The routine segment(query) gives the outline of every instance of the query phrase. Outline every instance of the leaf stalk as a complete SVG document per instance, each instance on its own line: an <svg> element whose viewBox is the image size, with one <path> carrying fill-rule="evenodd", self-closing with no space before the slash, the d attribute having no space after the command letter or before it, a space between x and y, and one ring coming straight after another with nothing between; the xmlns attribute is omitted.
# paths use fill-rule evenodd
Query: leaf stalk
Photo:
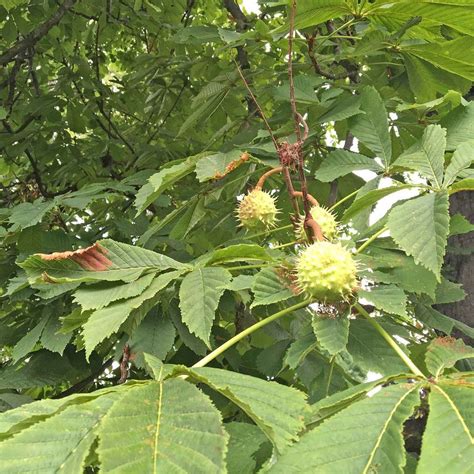
<svg viewBox="0 0 474 474"><path fill-rule="evenodd" d="M257 330L282 317L299 309L306 308L313 300L306 300L284 309L258 322L239 333L217 348L195 364L192 367L203 367L223 353L242 339L253 333Z"/></svg>
<svg viewBox="0 0 474 474"><path fill-rule="evenodd" d="M385 340L409 368L412 372L414 374L420 377L425 378L424 374L422 372L407 355L398 345L395 341L375 319L371 317L367 311L357 302L354 306L357 311L364 317L367 319L367 320Z"/></svg>

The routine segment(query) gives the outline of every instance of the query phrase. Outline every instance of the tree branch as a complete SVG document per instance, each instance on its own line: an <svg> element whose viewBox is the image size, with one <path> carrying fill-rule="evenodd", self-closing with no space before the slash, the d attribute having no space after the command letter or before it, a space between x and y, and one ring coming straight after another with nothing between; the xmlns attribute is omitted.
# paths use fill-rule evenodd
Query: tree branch
<svg viewBox="0 0 474 474"><path fill-rule="evenodd" d="M223 4L225 8L230 14L236 22L236 28L237 32L243 32L249 28L250 23L238 4L233 0L223 0ZM237 60L242 70L250 69L250 65L247 52L243 46L240 45L236 47L237 55ZM248 96L246 97L248 113L252 117L258 110L254 100Z"/></svg>
<svg viewBox="0 0 474 474"><path fill-rule="evenodd" d="M237 31L243 31L247 29L249 25L248 19L247 18L240 8L240 6L233 0L223 0L223 4L226 9L234 19L236 21Z"/></svg>
<svg viewBox="0 0 474 474"><path fill-rule="evenodd" d="M47 20L11 47L0 56L0 65L4 65L14 60L18 56L33 46L48 33L51 28L58 24L66 13L70 10L77 0L65 0L59 9Z"/></svg>
<svg viewBox="0 0 474 474"><path fill-rule="evenodd" d="M314 50L315 35L306 35L306 40L308 48L308 55L310 59L314 69L316 73L328 79L333 80L343 79L351 76L351 72L344 72L337 74L332 73L329 71L324 70L317 60Z"/></svg>
<svg viewBox="0 0 474 474"><path fill-rule="evenodd" d="M52 196L48 192L42 180L41 174L37 164L31 153L28 148L25 148L25 153L31 165L33 170L33 174L39 190L42 196L46 198ZM6 120L2 120L4 127L9 134L14 134L14 131Z"/></svg>

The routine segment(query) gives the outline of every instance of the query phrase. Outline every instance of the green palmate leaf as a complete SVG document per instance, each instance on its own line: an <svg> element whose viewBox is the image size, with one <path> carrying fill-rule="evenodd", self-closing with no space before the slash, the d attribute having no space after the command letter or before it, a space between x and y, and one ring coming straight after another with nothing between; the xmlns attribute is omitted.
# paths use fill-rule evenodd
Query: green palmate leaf
<svg viewBox="0 0 474 474"><path fill-rule="evenodd" d="M147 371L152 378L157 381L160 382L166 379L172 372L173 366L167 365L166 367L161 360L154 356L145 352L143 355L144 365Z"/></svg>
<svg viewBox="0 0 474 474"><path fill-rule="evenodd" d="M447 129L447 150L454 150L462 143L466 141L470 141L474 135L474 103L471 102L465 106L458 107L442 119L441 125Z"/></svg>
<svg viewBox="0 0 474 474"><path fill-rule="evenodd" d="M459 214L453 214L450 219L450 229L449 236L464 234L474 231L474 224L471 224L463 215Z"/></svg>
<svg viewBox="0 0 474 474"><path fill-rule="evenodd" d="M9 392L4 393L0 394L0 413L11 410L20 406L31 403L33 400L30 396L26 395Z"/></svg>
<svg viewBox="0 0 474 474"><path fill-rule="evenodd" d="M265 268L256 275L252 287L252 291L255 297L251 307L254 307L264 305L268 305L283 301L295 296L293 292L286 286L284 284L274 268Z"/></svg>
<svg viewBox="0 0 474 474"><path fill-rule="evenodd" d="M358 214L365 209L375 204L382 198L391 194L399 191L405 189L409 189L415 187L412 185L398 185L396 186L391 186L386 188L376 189L368 192L364 194L360 197L355 200L352 204L345 212L343 216L343 222L347 222Z"/></svg>
<svg viewBox="0 0 474 474"><path fill-rule="evenodd" d="M168 314L172 321L174 325L183 344L189 348L198 355L203 356L207 353L208 347L203 341L190 332L187 326L183 323L181 314L178 307L174 305L168 308Z"/></svg>
<svg viewBox="0 0 474 474"><path fill-rule="evenodd" d="M44 283L33 283L29 286L34 289L38 291L37 295L43 299L48 299L55 298L59 296L74 290L80 286L80 282L73 282L69 283L56 284Z"/></svg>
<svg viewBox="0 0 474 474"><path fill-rule="evenodd" d="M172 211L165 217L155 224L151 225L146 232L142 235L138 241L138 244L145 246L152 237L156 234L162 229L172 222L185 211L188 205L193 205L195 200L196 199L191 199L183 205L177 208Z"/></svg>
<svg viewBox="0 0 474 474"><path fill-rule="evenodd" d="M430 110L434 110L439 109L441 114L441 109L448 107L452 108L456 107L460 105L462 101L462 96L458 91L449 90L444 96L425 103L416 103L412 104L408 103L403 103L397 106L396 110L399 111L411 110L414 109L424 111L425 113Z"/></svg>
<svg viewBox="0 0 474 474"><path fill-rule="evenodd" d="M187 274L183 280L179 291L180 305L182 320L193 333L208 344L213 322L215 318L215 313L221 297L227 284L231 281L231 273L224 269L215 267L217 268L199 268Z"/></svg>
<svg viewBox="0 0 474 474"><path fill-rule="evenodd" d="M137 209L137 215L141 213L161 195L166 190L193 171L196 163L203 155L195 155L180 163L170 166L151 176L148 181L138 192L136 197L135 206Z"/></svg>
<svg viewBox="0 0 474 474"><path fill-rule="evenodd" d="M61 328L61 322L57 316L51 313L42 332L40 340L43 347L48 350L52 352L56 352L62 355L65 349L71 338L71 334L66 334L58 333Z"/></svg>
<svg viewBox="0 0 474 474"><path fill-rule="evenodd" d="M462 285L450 281L442 277L441 283L437 286L434 299L434 304L444 304L451 303L463 300L466 296L466 292L462 289Z"/></svg>
<svg viewBox="0 0 474 474"><path fill-rule="evenodd" d="M443 185L445 188L451 185L455 180L461 171L470 167L474 160L474 140L469 142L465 142L459 145L454 153L450 163L446 169Z"/></svg>
<svg viewBox="0 0 474 474"><path fill-rule="evenodd" d="M225 428L230 436L227 455L227 472L230 474L251 474L255 472L256 464L255 454L266 441L266 437L258 427L248 423L233 422L225 424Z"/></svg>
<svg viewBox="0 0 474 474"><path fill-rule="evenodd" d="M349 332L349 321L346 314L343 313L334 317L318 314L313 315L312 322L312 326L318 342L324 350L327 350L332 355L333 355L345 349L348 340Z"/></svg>
<svg viewBox="0 0 474 474"><path fill-rule="evenodd" d="M64 231L60 230L46 231L42 230L40 226L37 225L23 230L18 237L18 249L27 256L33 253L41 252L46 253L61 251L61 250L77 243L77 240L72 237L67 235Z"/></svg>
<svg viewBox="0 0 474 474"><path fill-rule="evenodd" d="M439 279L449 231L448 196L446 192L438 192L424 195L408 201L396 207L390 212L388 220L388 228L393 239L408 255L412 255L416 263L422 265L436 275Z"/></svg>
<svg viewBox="0 0 474 474"><path fill-rule="evenodd" d="M124 395L108 412L98 431L99 443L97 450L103 472L127 473L132 472L171 472L220 473L225 469L225 455L228 436L221 423L221 415L206 396L195 387L187 382L179 379L172 379L130 388Z"/></svg>
<svg viewBox="0 0 474 474"><path fill-rule="evenodd" d="M45 350L40 350L32 354L28 359L27 364L19 364L6 366L0 370L0 389L15 389L20 390L35 387L53 386L67 380L77 380L77 377L84 373L88 369L76 361L76 366L72 365L67 358Z"/></svg>
<svg viewBox="0 0 474 474"><path fill-rule="evenodd" d="M429 396L430 409L427 424L423 436L421 454L417 470L417 474L440 474L448 472L459 473L469 472L474 462L474 443L473 438L474 418L472 412L472 389L464 387L441 383L437 385L432 384Z"/></svg>
<svg viewBox="0 0 474 474"><path fill-rule="evenodd" d="M46 399L23 405L7 412L0 414L0 439L6 439L36 423L39 421L47 419L65 407L76 404L84 403L94 399L108 392L117 390L117 387L97 391L93 393L79 394L74 394L66 398L60 399Z"/></svg>
<svg viewBox="0 0 474 474"><path fill-rule="evenodd" d="M361 112L360 107L360 96L356 95L342 95L337 98L331 103L330 107L327 111L317 118L317 121L321 123L326 122L342 120L353 116Z"/></svg>
<svg viewBox="0 0 474 474"><path fill-rule="evenodd" d="M442 70L430 63L411 54L402 53L409 80L410 87L413 92L417 102L424 102L436 99L440 95L444 95L450 90L464 91L469 89L470 85L470 81L458 76Z"/></svg>
<svg viewBox="0 0 474 474"><path fill-rule="evenodd" d="M407 297L404 291L396 285L382 285L373 287L368 290L361 290L358 292L358 296L374 306L375 308L380 309L388 313L406 316Z"/></svg>
<svg viewBox="0 0 474 474"><path fill-rule="evenodd" d="M253 283L254 277L253 275L239 275L235 277L234 277L231 282L227 285L227 289L231 290L232 291L239 291L251 288Z"/></svg>
<svg viewBox="0 0 474 474"><path fill-rule="evenodd" d="M304 412L307 407L304 394L293 388L273 382L266 381L253 377L220 369L208 368L200 368L190 369L183 367L177 367L177 373L184 373L216 390L239 406L257 425L274 444L279 451L296 439L297 433L302 429Z"/></svg>
<svg viewBox="0 0 474 474"><path fill-rule="evenodd" d="M452 332L453 328L456 328L471 338L474 338L474 329L464 324L441 313L432 307L421 304L415 306L415 312L416 318L423 322L425 324L432 328L440 330L449 335Z"/></svg>
<svg viewBox="0 0 474 474"><path fill-rule="evenodd" d="M423 137L420 143L415 145L400 156L394 164L394 165L419 171L423 176L427 177L436 189L440 189L442 185L444 165L444 153L446 146L446 130L437 125L430 125L424 131Z"/></svg>
<svg viewBox="0 0 474 474"><path fill-rule="evenodd" d="M110 394L85 403L70 406L58 414L39 423L34 424L16 435L0 443L0 458L2 462L2 470L9 473L38 471L51 472L82 472L84 467L84 461L97 434L98 426L116 399L117 394Z"/></svg>
<svg viewBox="0 0 474 474"><path fill-rule="evenodd" d="M12 225L10 229L13 232L35 225L40 222L46 214L57 205L54 201L45 201L41 198L37 198L33 203L21 203L13 208L9 218L9 221Z"/></svg>
<svg viewBox="0 0 474 474"><path fill-rule="evenodd" d="M193 103L193 110L191 114L189 114L182 124L178 132L177 136L181 136L185 133L198 122L202 123L209 119L216 111L219 108L229 92L229 88L227 87L208 98L201 97L200 100Z"/></svg>
<svg viewBox="0 0 474 474"><path fill-rule="evenodd" d="M464 343L461 339L456 339L448 337L443 338L437 338L432 341L431 342L427 349L425 362L428 369L435 377L439 377L443 373L444 369L452 367L459 360L470 358L474 358L474 348L466 345Z"/></svg>
<svg viewBox="0 0 474 474"><path fill-rule="evenodd" d="M322 23L332 18L336 18L351 13L349 8L344 0L325 0L319 1L316 7L313 0L303 0L298 3L298 7L295 19L295 28L301 29ZM288 29L288 23L278 28L274 33L285 33Z"/></svg>
<svg viewBox="0 0 474 474"><path fill-rule="evenodd" d="M28 331L24 337L18 341L13 350L12 356L14 363L25 356L34 349L35 345L39 340L46 324L48 320L48 317L44 317L29 331Z"/></svg>
<svg viewBox="0 0 474 474"><path fill-rule="evenodd" d="M474 178L467 178L459 181L451 185L449 192L451 194L453 194L462 191L470 191L474 190Z"/></svg>
<svg viewBox="0 0 474 474"><path fill-rule="evenodd" d="M474 63L472 59L474 56L474 46L471 38L467 37L461 37L450 41L445 41L439 44L433 43L422 44L407 46L402 49L407 52L431 63L437 67L462 77L470 81L474 81Z"/></svg>
<svg viewBox="0 0 474 474"><path fill-rule="evenodd" d="M91 314L84 325L82 334L84 339L87 357L89 357L93 349L102 341L107 337L119 330L120 326L126 321L128 317L136 312L140 315L145 316L150 309L156 304L156 294L181 275L180 271L165 273L156 277L147 289L140 295L126 300L113 303L106 307L95 311Z"/></svg>
<svg viewBox="0 0 474 474"><path fill-rule="evenodd" d="M302 436L300 441L286 451L269 471L273 473L290 473L307 472L330 473L340 472L369 473L374 471L386 473L402 473L406 461L402 435L402 423L412 412L419 399L417 395L417 385L402 384L386 388L372 397L357 403L338 413L322 424Z"/></svg>
<svg viewBox="0 0 474 474"><path fill-rule="evenodd" d="M377 387L381 386L388 381L394 378L389 376L378 379L374 381L358 384L351 387L345 390L340 391L313 404L310 407L309 413L306 418L306 427L313 427L322 421L331 416L355 402L364 399L370 391Z"/></svg>
<svg viewBox="0 0 474 474"><path fill-rule="evenodd" d="M258 355L256 359L256 367L260 373L267 377L276 377L280 372L283 365L285 353L290 343L289 339L283 339L263 349Z"/></svg>
<svg viewBox="0 0 474 474"><path fill-rule="evenodd" d="M388 124L388 115L381 97L377 90L373 86L368 86L363 91L361 95L361 104L360 108L363 113L351 118L349 122L350 130L356 137L379 157L387 168L390 163L392 154L391 141Z"/></svg>
<svg viewBox="0 0 474 474"><path fill-rule="evenodd" d="M474 35L474 28L470 18L472 14L472 10L469 2L437 1L422 1L414 2L407 0L403 0L393 4L386 14L391 17L410 18L408 17L420 16L424 20L429 20L440 25L447 25L459 31L467 34Z"/></svg>
<svg viewBox="0 0 474 474"><path fill-rule="evenodd" d="M108 198L114 194L107 192L103 192L108 188L115 188L120 190L120 185L115 185L111 183L106 184L102 183L100 184L96 184L86 185L77 191L65 194L56 198L57 203L65 205L72 208L83 209L91 202L100 199Z"/></svg>
<svg viewBox="0 0 474 474"><path fill-rule="evenodd" d="M222 249L218 249L198 259L198 263L204 263L208 265L227 262L248 261L269 261L274 260L267 250L260 246L255 244L237 244Z"/></svg>
<svg viewBox="0 0 474 474"><path fill-rule="evenodd" d="M399 286L406 292L418 294L426 294L434 298L435 293L435 289L438 283L435 275L424 267L415 264L413 259L407 256L402 266L395 268L389 273L394 276L394 280L390 282L396 283Z"/></svg>
<svg viewBox="0 0 474 474"><path fill-rule="evenodd" d="M348 339L347 349L356 364L368 371L373 371L383 376L397 374L406 371L406 367L399 357L396 353L370 324L367 320L351 320L350 324L349 341Z"/></svg>
<svg viewBox="0 0 474 474"><path fill-rule="evenodd" d="M64 316L60 316L59 318L61 322L61 327L57 332L63 334L68 334L81 327L84 322L86 321L90 314L91 313L85 312L81 312L81 308L77 307L70 313Z"/></svg>
<svg viewBox="0 0 474 474"><path fill-rule="evenodd" d="M355 153L345 150L336 150L330 153L329 153L316 173L316 178L321 181L328 182L357 170L368 170L376 172L380 172L384 170L374 159Z"/></svg>
<svg viewBox="0 0 474 474"><path fill-rule="evenodd" d="M175 328L169 318L152 310L140 324L134 333L130 343L130 347L135 356L134 363L139 366L143 366L144 362L142 359L143 353L147 353L160 359L164 359L173 346L176 334Z"/></svg>
<svg viewBox="0 0 474 474"><path fill-rule="evenodd" d="M291 369L296 369L306 357L309 353L317 347L317 343L313 333L309 333L304 336L299 338L290 345L285 356L284 362Z"/></svg>
<svg viewBox="0 0 474 474"><path fill-rule="evenodd" d="M84 311L94 309L100 309L115 301L119 300L126 299L140 295L151 283L157 273L149 273L130 283L120 282L105 282L92 285L84 286L75 292L74 297L74 301L80 305Z"/></svg>
<svg viewBox="0 0 474 474"><path fill-rule="evenodd" d="M320 86L323 82L321 78L312 76L303 75L299 75L294 78L295 98L297 102L304 104L316 104L320 102L316 94L315 89ZM275 89L274 96L276 100L285 101L289 101L288 92L288 82L286 81Z"/></svg>
<svg viewBox="0 0 474 474"><path fill-rule="evenodd" d="M205 201L204 197L198 199L194 199L185 212L178 221L170 233L170 238L178 240L182 239L188 235L191 230L206 216Z"/></svg>
<svg viewBox="0 0 474 474"><path fill-rule="evenodd" d="M423 304L418 304L415 308L415 315L417 319L421 321L425 324L432 328L442 331L448 335L452 332L454 325L452 320L438 311L431 307Z"/></svg>
<svg viewBox="0 0 474 474"><path fill-rule="evenodd" d="M92 246L73 252L65 252L49 254L36 254L30 257L20 264L26 272L31 283L38 282L58 283L77 282L92 282L100 280L132 282L145 273L161 271L169 269L187 269L187 266L171 258L152 251L114 241L110 239L106 239L97 242Z"/></svg>

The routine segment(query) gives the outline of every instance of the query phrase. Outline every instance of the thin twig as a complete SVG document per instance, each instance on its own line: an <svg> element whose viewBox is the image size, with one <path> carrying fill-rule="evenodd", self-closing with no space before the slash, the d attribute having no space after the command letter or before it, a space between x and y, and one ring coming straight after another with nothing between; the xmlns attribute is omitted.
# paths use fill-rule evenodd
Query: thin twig
<svg viewBox="0 0 474 474"><path fill-rule="evenodd" d="M311 234L307 236L312 240L323 240L324 238L321 228L311 215L311 203L308 196L307 183L304 168L303 142L307 138L309 131L306 123L302 116L297 111L293 73L293 65L292 60L293 52L294 24L296 9L296 0L292 0L290 11L290 26L288 44L288 70L290 94L290 101L294 122L295 132L297 139L297 143L293 145L293 149L297 157L297 165L300 182L305 214L304 225L304 229L311 229ZM304 139L301 135L300 124L304 124Z"/></svg>
<svg viewBox="0 0 474 474"><path fill-rule="evenodd" d="M295 91L293 73L293 67L292 60L293 48L294 26L294 20L296 8L296 0L292 0L292 3L290 9L290 26L288 42L288 68L289 84L290 102L294 120L295 128L295 132L298 142L302 141L301 140L300 123L300 117L297 111L295 95Z"/></svg>
<svg viewBox="0 0 474 474"><path fill-rule="evenodd" d="M253 93L238 63L234 60L236 66L239 74L244 84L260 115L269 133L276 150L278 152L280 147L279 143L275 137L266 117L263 111Z"/></svg>
<svg viewBox="0 0 474 474"><path fill-rule="evenodd" d="M284 168L280 166L280 167L273 168L263 174L259 179L255 187L257 189L262 189L267 178L274 174L281 173L283 169Z"/></svg>
<svg viewBox="0 0 474 474"><path fill-rule="evenodd" d="M42 180L41 174L36 161L31 153L27 147L24 151L32 167L33 171L33 175L37 184L39 190L42 196L46 198L52 196L48 192ZM8 133L13 134L13 130L9 124L6 120L2 120L4 127Z"/></svg>
<svg viewBox="0 0 474 474"><path fill-rule="evenodd" d="M6 51L0 56L0 65L5 65L12 61L28 49L32 47L49 32L51 28L58 24L66 13L70 10L77 0L65 0L59 9L47 20Z"/></svg>

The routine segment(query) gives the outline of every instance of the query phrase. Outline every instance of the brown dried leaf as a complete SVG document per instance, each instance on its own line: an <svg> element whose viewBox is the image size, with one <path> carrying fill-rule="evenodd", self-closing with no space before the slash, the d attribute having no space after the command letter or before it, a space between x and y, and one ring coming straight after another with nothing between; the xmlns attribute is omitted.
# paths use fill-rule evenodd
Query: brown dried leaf
<svg viewBox="0 0 474 474"><path fill-rule="evenodd" d="M72 260L80 265L84 269L90 271L102 271L106 270L112 266L113 262L105 256L107 254L108 250L103 247L98 243L92 244L92 246L74 251L56 252L49 254L35 254L45 261L60 260Z"/></svg>

